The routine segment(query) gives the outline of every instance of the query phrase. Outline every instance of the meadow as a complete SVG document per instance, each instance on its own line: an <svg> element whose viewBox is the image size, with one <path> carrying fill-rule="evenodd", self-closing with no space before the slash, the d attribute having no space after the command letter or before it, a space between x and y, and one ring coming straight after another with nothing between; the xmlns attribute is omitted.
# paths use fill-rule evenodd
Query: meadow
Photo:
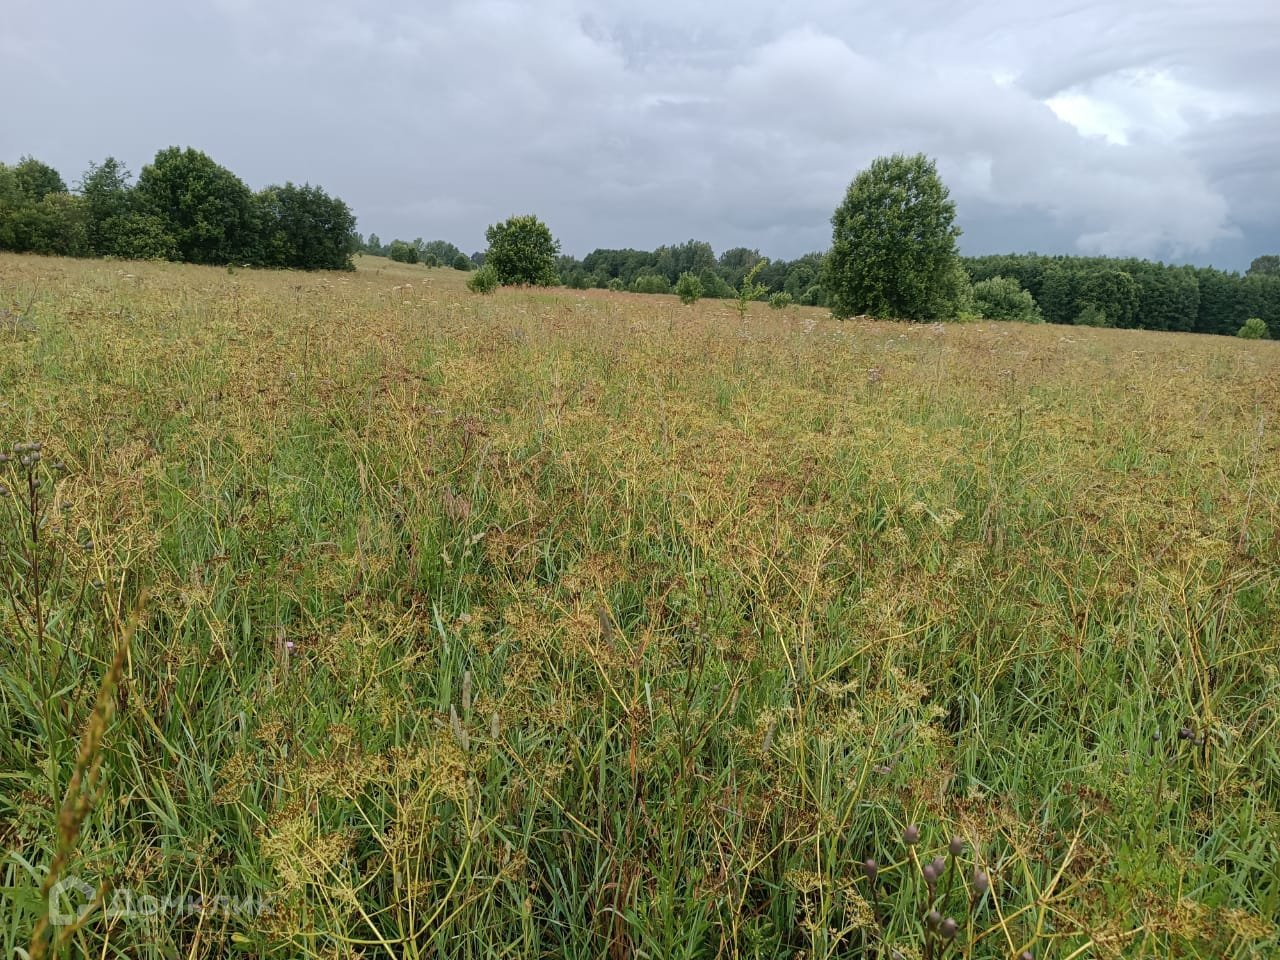
<svg viewBox="0 0 1280 960"><path fill-rule="evenodd" d="M834 320L817 308L735 310L730 302L564 289L468 294L463 274L363 258L356 273L311 274L0 255L3 523L0 533L0 948L4 956L181 957L965 958L1272 957L1280 950L1280 343L1180 334L989 323L926 325ZM41 923L51 887L72 877L85 914L72 924Z"/></svg>

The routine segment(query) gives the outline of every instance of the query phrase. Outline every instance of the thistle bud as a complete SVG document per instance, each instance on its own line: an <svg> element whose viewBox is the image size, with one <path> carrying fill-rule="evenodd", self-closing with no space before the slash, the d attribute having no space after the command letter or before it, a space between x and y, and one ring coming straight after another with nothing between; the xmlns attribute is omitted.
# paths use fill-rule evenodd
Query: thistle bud
<svg viewBox="0 0 1280 960"><path fill-rule="evenodd" d="M869 858L862 863L863 873L873 885L876 881L878 876L878 862L873 858Z"/></svg>
<svg viewBox="0 0 1280 960"><path fill-rule="evenodd" d="M988 890L990 885L989 876L984 872L976 868L973 873L972 884L977 894L982 895Z"/></svg>
<svg viewBox="0 0 1280 960"><path fill-rule="evenodd" d="M931 863L925 866L922 871L924 879L929 886L933 887L938 878L938 874L934 865Z"/></svg>
<svg viewBox="0 0 1280 960"><path fill-rule="evenodd" d="M1188 740L1192 738L1193 732L1190 727L1184 726L1179 731L1178 737L1182 740Z"/></svg>
<svg viewBox="0 0 1280 960"><path fill-rule="evenodd" d="M958 837L953 837L950 842L948 849L950 854L954 857L958 857L964 852L965 844L962 838Z"/></svg>
<svg viewBox="0 0 1280 960"><path fill-rule="evenodd" d="M926 921L927 925L930 930L937 930L942 920L940 913L935 909L929 911L926 917Z"/></svg>
<svg viewBox="0 0 1280 960"><path fill-rule="evenodd" d="M935 857L931 864L933 867L936 876L941 877L945 871L946 863L945 859L940 856L939 857Z"/></svg>
<svg viewBox="0 0 1280 960"><path fill-rule="evenodd" d="M902 838L904 843L908 846L914 846L919 842L920 836L920 831L918 825L912 824L905 828Z"/></svg>
<svg viewBox="0 0 1280 960"><path fill-rule="evenodd" d="M956 920L950 917L944 919L939 927L939 932L943 939L948 940L952 939L956 934L958 927Z"/></svg>

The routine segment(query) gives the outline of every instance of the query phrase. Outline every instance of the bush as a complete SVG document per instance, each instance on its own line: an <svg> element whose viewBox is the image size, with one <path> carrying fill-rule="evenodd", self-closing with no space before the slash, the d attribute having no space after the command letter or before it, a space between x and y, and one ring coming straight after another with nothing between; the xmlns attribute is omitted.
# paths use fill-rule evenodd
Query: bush
<svg viewBox="0 0 1280 960"><path fill-rule="evenodd" d="M419 252L417 247L413 244L398 239L392 241L388 249L388 255L393 261L410 264L415 264L419 262Z"/></svg>
<svg viewBox="0 0 1280 960"><path fill-rule="evenodd" d="M631 288L633 292L649 294L663 294L671 292L671 288L666 278L656 274L643 274L635 278Z"/></svg>
<svg viewBox="0 0 1280 960"><path fill-rule="evenodd" d="M1109 320L1105 311L1096 304L1092 303L1085 303L1075 317L1075 325L1081 326L1102 327L1110 326Z"/></svg>
<svg viewBox="0 0 1280 960"><path fill-rule="evenodd" d="M972 292L975 310L984 318L992 320L1044 323L1044 319L1032 295L1021 287L1017 279L996 276L974 284Z"/></svg>
<svg viewBox="0 0 1280 960"><path fill-rule="evenodd" d="M1267 325L1261 318L1253 317L1247 320L1237 333L1237 337L1248 339L1265 339L1269 337L1269 333Z"/></svg>
<svg viewBox="0 0 1280 960"><path fill-rule="evenodd" d="M771 308L777 310L781 310L793 304L793 299L791 295L784 291L776 292L769 297L768 303Z"/></svg>
<svg viewBox="0 0 1280 960"><path fill-rule="evenodd" d="M452 265L455 270L466 272L472 271L473 265L471 261L465 254L459 253L453 260Z"/></svg>
<svg viewBox="0 0 1280 960"><path fill-rule="evenodd" d="M697 302L703 296L703 286L697 275L686 271L679 276L675 290L683 304L690 305Z"/></svg>
<svg viewBox="0 0 1280 960"><path fill-rule="evenodd" d="M499 282L504 285L520 285L551 286L557 284L556 262L559 246L548 227L532 215L510 217L505 222L489 226L485 233L490 246L486 252L485 265L494 267Z"/></svg>
<svg viewBox="0 0 1280 960"><path fill-rule="evenodd" d="M499 286L499 277L496 269L491 265L486 264L475 271L466 281L467 286L470 291L481 294L490 294Z"/></svg>
<svg viewBox="0 0 1280 960"><path fill-rule="evenodd" d="M610 279L607 284L607 289L611 291L620 292L625 290L625 284L621 278L616 277Z"/></svg>
<svg viewBox="0 0 1280 960"><path fill-rule="evenodd" d="M931 160L920 154L911 157L900 155L878 158L851 183L845 198L833 215L833 244L825 262L824 284L830 295L833 312L839 317L867 314L887 318L930 320L954 318L963 306L964 283L958 255L954 205Z"/></svg>

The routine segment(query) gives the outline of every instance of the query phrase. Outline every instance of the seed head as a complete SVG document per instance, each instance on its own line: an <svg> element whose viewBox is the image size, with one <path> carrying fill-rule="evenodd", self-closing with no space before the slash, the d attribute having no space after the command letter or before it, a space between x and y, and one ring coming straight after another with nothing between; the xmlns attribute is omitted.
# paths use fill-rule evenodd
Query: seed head
<svg viewBox="0 0 1280 960"><path fill-rule="evenodd" d="M1184 726L1179 731L1178 737L1182 740L1190 740L1193 736L1193 732L1190 727Z"/></svg>
<svg viewBox="0 0 1280 960"><path fill-rule="evenodd" d="M939 928L939 932L944 939L949 940L953 938L957 931L958 925L955 919L947 916L942 922Z"/></svg>
<svg viewBox="0 0 1280 960"><path fill-rule="evenodd" d="M922 872L927 884L931 887L935 884L938 878L938 873L933 863L925 865Z"/></svg>
<svg viewBox="0 0 1280 960"><path fill-rule="evenodd" d="M917 825L913 824L906 827L903 833L903 842L908 846L914 846L919 842L920 836L920 831Z"/></svg>
<svg viewBox="0 0 1280 960"><path fill-rule="evenodd" d="M926 922L930 930L937 930L942 920L940 913L935 908L926 915Z"/></svg>
<svg viewBox="0 0 1280 960"><path fill-rule="evenodd" d="M862 865L863 873L872 884L876 882L878 874L878 862L873 858L867 858Z"/></svg>
<svg viewBox="0 0 1280 960"><path fill-rule="evenodd" d="M973 873L972 884L977 894L980 895L984 893L988 890L990 885L989 876L984 872L976 868Z"/></svg>
<svg viewBox="0 0 1280 960"><path fill-rule="evenodd" d="M946 862L944 858L940 856L934 858L931 864L933 867L936 876L941 877L945 870Z"/></svg>
<svg viewBox="0 0 1280 960"><path fill-rule="evenodd" d="M949 845L949 853L956 858L964 852L965 844L963 839L957 836L952 838Z"/></svg>

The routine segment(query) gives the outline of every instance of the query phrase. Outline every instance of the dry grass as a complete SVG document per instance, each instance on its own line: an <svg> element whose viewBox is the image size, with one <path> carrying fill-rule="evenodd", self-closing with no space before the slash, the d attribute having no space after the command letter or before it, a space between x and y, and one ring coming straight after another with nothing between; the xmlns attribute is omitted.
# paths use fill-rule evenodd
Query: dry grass
<svg viewBox="0 0 1280 960"><path fill-rule="evenodd" d="M1280 343L1137 332L989 324L935 327L832 321L817 310L756 307L743 322L730 303L564 290L468 295L462 273L365 260L354 275L306 275L0 256L0 297L33 303L30 324L1 331L6 443L38 439L68 470L46 482L47 516L31 549L19 484L10 483L0 645L0 840L15 907L0 934L6 954L26 945L40 908L31 901L60 845L56 813L126 615L148 594L103 745L98 797L63 873L164 898L271 895L270 915L167 909L155 917L90 915L62 949L92 956L799 956L1265 957L1279 949L1280 652ZM931 892L922 870L955 834L965 841ZM953 941L928 932L932 906L958 921ZM973 869L990 874L990 892L973 897ZM924 833L918 848L900 841L909 822Z"/></svg>

